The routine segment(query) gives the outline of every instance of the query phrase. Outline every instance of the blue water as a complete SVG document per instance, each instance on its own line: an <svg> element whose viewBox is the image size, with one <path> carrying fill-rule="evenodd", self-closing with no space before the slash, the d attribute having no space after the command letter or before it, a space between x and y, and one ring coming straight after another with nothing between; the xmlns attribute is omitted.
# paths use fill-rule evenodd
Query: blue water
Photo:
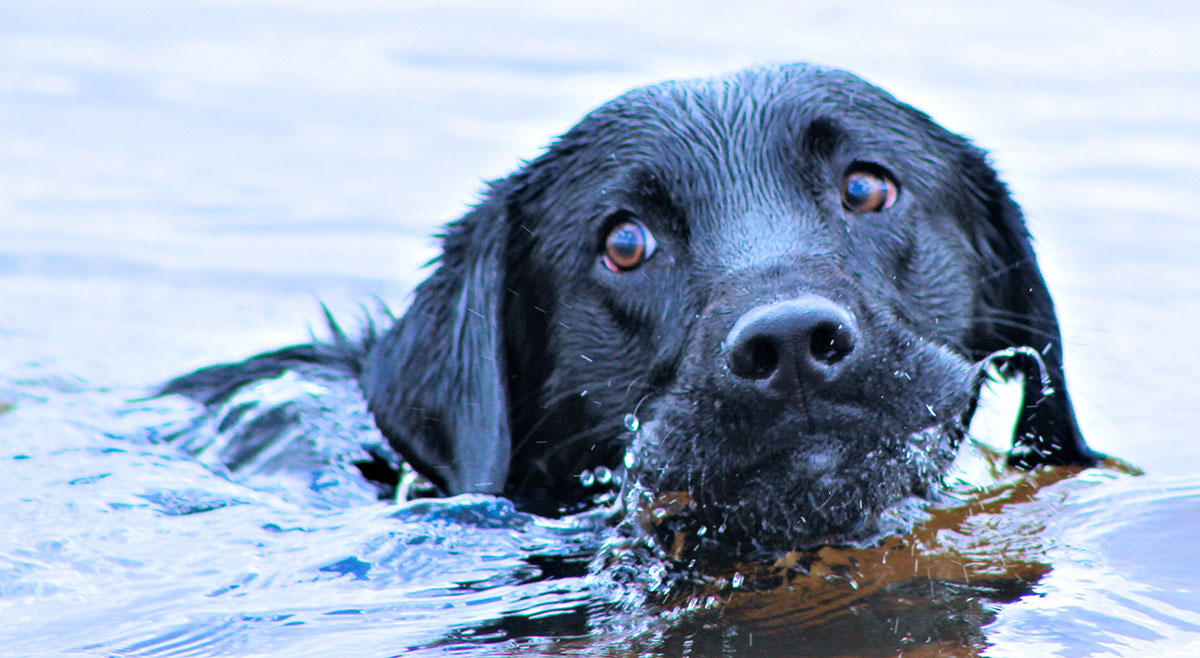
<svg viewBox="0 0 1200 658"><path fill-rule="evenodd" d="M101 3L39 1L0 4L0 652L16 655L390 655L394 654L691 655L890 654L919 647L956 655L1200 655L1200 440L1200 377L1200 185L1200 13L1186 3L1013 4L993 9L945 1L920 4L804 2L494 6L486 3L116 1ZM225 473L205 451L162 442L162 432L184 426L197 410L181 400L141 400L150 387L192 368L304 340L322 321L318 299L351 323L379 301L401 309L434 248L428 236L472 202L485 179L502 176L597 104L633 86L670 78L720 73L759 62L809 60L852 69L987 147L1027 213L1062 321L1070 386L1088 442L1145 470L1139 478L1113 470L1045 474L964 495L963 506L936 512L924 529L877 549L824 553L806 576L779 583L749 570L663 591L663 574L598 513L560 520L531 518L488 496L390 505L354 482ZM338 443L313 442L313 455L339 458Z"/></svg>

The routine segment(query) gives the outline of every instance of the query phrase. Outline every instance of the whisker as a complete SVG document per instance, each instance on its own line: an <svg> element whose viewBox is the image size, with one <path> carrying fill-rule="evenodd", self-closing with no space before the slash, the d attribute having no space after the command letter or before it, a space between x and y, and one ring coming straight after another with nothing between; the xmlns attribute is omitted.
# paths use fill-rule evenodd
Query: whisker
<svg viewBox="0 0 1200 658"><path fill-rule="evenodd" d="M985 273L981 276L980 281L985 282L1007 275L1019 268L1030 263L1035 259L1032 253L1030 256L1006 263L1001 267L994 268L990 271Z"/></svg>
<svg viewBox="0 0 1200 658"><path fill-rule="evenodd" d="M987 317L987 320L992 324L1004 327L1023 330L1037 337L1046 339L1052 341L1058 339L1058 335L1054 331L1020 322L997 317ZM1004 338L999 332L993 331L991 333L995 338Z"/></svg>

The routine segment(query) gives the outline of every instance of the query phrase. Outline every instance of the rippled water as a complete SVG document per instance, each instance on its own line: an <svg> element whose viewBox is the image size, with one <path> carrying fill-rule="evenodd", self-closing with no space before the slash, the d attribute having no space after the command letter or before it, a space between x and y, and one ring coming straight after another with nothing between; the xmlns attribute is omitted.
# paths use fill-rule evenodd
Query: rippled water
<svg viewBox="0 0 1200 658"><path fill-rule="evenodd" d="M1200 157L1200 14L1187 3L1009 4L995 10L942 1L913 7L867 2L521 5L368 2L44 2L0 4L0 648L17 655L397 654L405 651L574 655L702 655L889 654L908 649L971 655L1194 655L1200 652L1200 488L1196 364L1200 362ZM379 299L399 308L433 250L427 236L471 201L485 178L503 175L592 107L632 86L668 78L719 73L761 61L814 61L853 69L987 147L1027 212L1062 320L1070 385L1090 444L1142 467L1140 478L1112 470L1039 473L970 493L914 533L869 550L824 550L791 570L749 568L663 589L661 567L624 541L599 513L557 521L531 517L487 496L386 505L355 483L233 477L198 452L156 440L196 411L179 400L140 400L150 386L195 367L302 340L321 320L317 298L348 319ZM337 445L316 443L313 455L337 455Z"/></svg>

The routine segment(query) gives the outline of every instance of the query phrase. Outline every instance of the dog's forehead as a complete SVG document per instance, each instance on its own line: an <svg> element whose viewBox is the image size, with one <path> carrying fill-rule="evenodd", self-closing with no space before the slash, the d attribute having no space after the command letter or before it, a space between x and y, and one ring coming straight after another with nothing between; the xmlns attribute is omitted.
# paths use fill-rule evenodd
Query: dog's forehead
<svg viewBox="0 0 1200 658"><path fill-rule="evenodd" d="M656 193L669 199L687 221L686 231L714 250L714 259L762 258L770 247L785 254L799 244L819 250L836 249L836 239L815 208L841 180L843 168L855 159L876 162L893 170L911 192L929 192L956 175L947 165L956 159L946 155L963 141L882 90L847 72L806 65L746 70L726 77L670 82L631 91L597 109L566 134L557 147L576 174L561 176L560 181L592 180L598 187L593 197L618 204L621 192Z"/></svg>
<svg viewBox="0 0 1200 658"><path fill-rule="evenodd" d="M907 172L909 189L928 191L955 178L951 167L964 140L937 125L926 115L848 72L806 65L745 70L722 78L675 81L636 89L596 109L560 138L530 171L535 177L544 162L553 179L548 186L570 185L572 181L591 181L605 193L632 188L649 179L686 202L743 205L765 195L780 199L801 186L828 183L830 158L850 153L858 159L876 161L900 174ZM576 189L570 196L577 198L587 195Z"/></svg>
<svg viewBox="0 0 1200 658"><path fill-rule="evenodd" d="M631 162L664 160L685 170L687 161L711 160L710 164L728 160L730 155L749 156L762 153L772 140L791 142L796 147L817 128L826 133L806 146L829 149L838 136L850 136L887 148L920 156L956 139L922 113L849 72L806 65L744 70L726 77L675 81L636 89L599 107L566 135L567 143L583 140L597 150ZM669 162L672 155L681 162Z"/></svg>

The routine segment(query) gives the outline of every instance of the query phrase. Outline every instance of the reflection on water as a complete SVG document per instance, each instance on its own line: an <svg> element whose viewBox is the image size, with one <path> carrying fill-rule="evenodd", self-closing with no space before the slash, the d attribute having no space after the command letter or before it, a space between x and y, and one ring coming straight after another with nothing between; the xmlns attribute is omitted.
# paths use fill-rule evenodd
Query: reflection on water
<svg viewBox="0 0 1200 658"><path fill-rule="evenodd" d="M581 655L753 655L925 653L1082 656L1200 654L1198 419L1200 332L1195 256L1199 248L1200 59L1196 11L1184 5L1012 5L1002 14L942 0L915 7L881 3L701 3L653 8L620 0L595 6L396 3L253 3L49 0L0 5L0 620L0 644L15 654L54 655L73 650L122 655L471 653ZM716 73L768 60L821 62L855 70L990 148L1030 220L1064 328L1069 383L1090 445L1135 462L1149 473L1043 471L994 483L934 512L921 529L872 549L825 549L775 565L742 565L726 574L676 572L596 515L546 521L486 497L389 505L353 478L317 480L301 464L359 460L333 438L356 427L354 416L293 438L287 460L262 456L240 473L223 467L219 431L205 441L164 443L147 428L184 429L195 410L175 400L135 401L150 387L191 368L302 340L320 318L314 296L349 318L377 297L399 309L433 249L426 236L473 199L483 178L502 175L591 107L629 87L666 78Z"/></svg>
<svg viewBox="0 0 1200 658"><path fill-rule="evenodd" d="M1054 499L1045 497L1046 488L1080 487L1080 469L1039 469L1029 474L1006 471L1001 454L969 445L960 461L978 462L958 472L982 466L995 476L988 482L962 482L948 493L948 504L933 508L924 523L907 535L888 538L871 548L825 547L813 552L790 554L771 564L738 564L719 574L707 568L694 584L678 580L666 596L670 607L706 610L667 633L668 645L685 641L697 648L696 655L710 655L698 647L753 649L783 656L801 646L810 655L887 654L924 646L973 651L987 647L983 628L996 620L997 604L1013 602L1035 591L1036 583L1051 570L1053 547L1045 521L1056 513ZM736 624L737 633L729 635L727 623ZM1117 477L1112 471L1098 477Z"/></svg>
<svg viewBox="0 0 1200 658"><path fill-rule="evenodd" d="M19 502L8 523L22 534L8 537L0 591L21 631L7 631L10 646L31 654L73 649L122 655L183 655L240 652L311 654L457 650L517 654L570 652L784 655L882 655L922 646L971 655L1008 633L1016 645L1048 636L1071 648L1186 635L1200 629L1200 617L1187 593L1142 585L1139 578L1162 581L1157 567L1146 567L1123 527L1151 527L1161 550L1191 551L1182 531L1168 520L1200 512L1200 479L1156 481L1107 470L1043 469L1026 474L1003 472L998 454L985 448L965 450L957 473L992 473L989 482L962 482L916 531L873 548L829 548L789 555L774 564L744 564L698 573L653 556L644 543L610 527L604 511L554 521L516 512L507 501L482 495L394 504L348 500L335 493L319 506L286 488L258 489L231 481L228 472L183 455L174 446L136 439L157 422L185 417L185 411L168 399L129 406L130 390L51 392L48 387L30 387L42 397L12 403L3 418L6 435L28 438L19 451L6 446L4 497ZM1079 576L1080 566L1101 577L1107 598L1102 609L1083 597L1069 618L1060 593L1054 616L1036 611L1047 581ZM49 430L58 440L48 443L31 440ZM100 425L78 425L81 415ZM1096 614L1110 620L1095 628Z"/></svg>

